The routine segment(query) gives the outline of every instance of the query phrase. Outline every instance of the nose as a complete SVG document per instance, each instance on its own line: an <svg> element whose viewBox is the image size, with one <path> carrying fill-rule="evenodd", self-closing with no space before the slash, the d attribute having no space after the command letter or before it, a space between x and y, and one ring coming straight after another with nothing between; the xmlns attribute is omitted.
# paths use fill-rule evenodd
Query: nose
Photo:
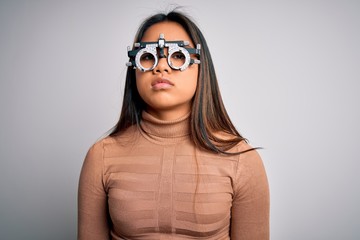
<svg viewBox="0 0 360 240"><path fill-rule="evenodd" d="M162 73L166 72L167 73L171 73L172 70L171 70L170 66L169 66L166 58L159 58L157 66L153 69L154 74L158 73Z"/></svg>
<svg viewBox="0 0 360 240"><path fill-rule="evenodd" d="M167 61L167 56L168 52L167 49L164 49L163 55L158 51L158 62L157 66L153 69L153 74L160 73L166 72L167 73L171 73L172 70L169 65ZM162 56L160 56L161 54Z"/></svg>

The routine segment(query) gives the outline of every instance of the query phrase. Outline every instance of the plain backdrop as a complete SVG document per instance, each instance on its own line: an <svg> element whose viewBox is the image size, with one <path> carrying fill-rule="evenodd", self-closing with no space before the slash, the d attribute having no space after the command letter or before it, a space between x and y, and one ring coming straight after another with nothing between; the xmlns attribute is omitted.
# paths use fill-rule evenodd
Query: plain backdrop
<svg viewBox="0 0 360 240"><path fill-rule="evenodd" d="M260 151L267 169L271 193L271 240L331 240L360 239L360 189L359 185L360 155L359 151L360 121L360 1L342 0L288 0L192 1L178 0L176 4L184 6L184 11L192 17L202 30L208 42L215 65L225 105L238 130L255 146L264 147ZM29 239L40 240L51 239L55 240L76 239L77 209L77 187L79 174L84 157L89 147L115 124L119 116L127 59L126 47L131 44L140 22L149 15L172 8L174 2L161 1L79 0L54 1L48 0L0 0L0 239L8 240Z"/></svg>

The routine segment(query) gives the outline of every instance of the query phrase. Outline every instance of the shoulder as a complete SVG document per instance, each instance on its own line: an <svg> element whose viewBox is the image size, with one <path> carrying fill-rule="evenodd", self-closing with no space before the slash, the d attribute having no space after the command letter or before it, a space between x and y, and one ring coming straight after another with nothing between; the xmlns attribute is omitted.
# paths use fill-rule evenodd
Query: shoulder
<svg viewBox="0 0 360 240"><path fill-rule="evenodd" d="M239 190L253 186L257 185L258 186L263 186L265 190L268 184L266 173L262 158L256 149L255 149L245 141L241 141L232 151L236 151L241 152L238 156L237 168L235 177L236 181L236 189Z"/></svg>
<svg viewBox="0 0 360 240"><path fill-rule="evenodd" d="M259 149L257 148L252 146L246 141L248 140L242 140L233 147L227 151L231 154L236 154L239 164L244 164L247 162L251 162L249 163L256 162L262 162L262 160L257 150Z"/></svg>
<svg viewBox="0 0 360 240"><path fill-rule="evenodd" d="M107 145L111 145L115 143L117 138L108 136L101 139L96 142L91 146L90 147L87 153L87 158L90 154L90 156L95 155L103 155L104 149Z"/></svg>
<svg viewBox="0 0 360 240"><path fill-rule="evenodd" d="M99 140L92 145L90 147L86 155L85 162L90 161L94 162L95 161L99 161L103 158L106 147L107 148L110 146L115 145L118 140L118 137L107 136Z"/></svg>
<svg viewBox="0 0 360 240"><path fill-rule="evenodd" d="M91 172L99 174L104 170L106 158L114 155L125 150L122 150L127 148L130 136L129 130L124 132L125 133L114 136L108 136L101 139L96 142L92 145L91 145L86 154L84 161L83 160L82 172L87 172L87 173ZM131 135L134 136L134 134Z"/></svg>
<svg viewBox="0 0 360 240"><path fill-rule="evenodd" d="M110 146L118 145L124 143L128 142L135 139L135 136L137 136L139 132L137 126L133 125L128 128L122 132L121 133L110 136L106 136L98 140L91 146L89 151L93 150L94 151L99 151Z"/></svg>
<svg viewBox="0 0 360 240"><path fill-rule="evenodd" d="M92 145L89 149L86 158L92 158L94 157L99 161L107 156L112 154L115 150L115 152L122 151L123 149L127 149L134 144L135 144L137 139L140 134L136 126L131 126L123 132L119 134L112 136L107 136L99 140Z"/></svg>
<svg viewBox="0 0 360 240"><path fill-rule="evenodd" d="M101 142L105 145L108 145L122 143L130 141L132 141L140 134L139 127L135 124L122 131L119 133L115 133L114 135L110 136L108 136L100 140L99 142Z"/></svg>
<svg viewBox="0 0 360 240"><path fill-rule="evenodd" d="M264 167L262 159L258 151L253 147L245 141L241 141L237 146L230 150L232 151L241 153L238 156L238 168L242 169L240 168L251 170Z"/></svg>
<svg viewBox="0 0 360 240"><path fill-rule="evenodd" d="M85 158L83 163L83 167L82 169L83 171L87 170L88 171L91 169L95 169L102 165L103 160L104 144L104 139L101 140L93 144L88 150Z"/></svg>

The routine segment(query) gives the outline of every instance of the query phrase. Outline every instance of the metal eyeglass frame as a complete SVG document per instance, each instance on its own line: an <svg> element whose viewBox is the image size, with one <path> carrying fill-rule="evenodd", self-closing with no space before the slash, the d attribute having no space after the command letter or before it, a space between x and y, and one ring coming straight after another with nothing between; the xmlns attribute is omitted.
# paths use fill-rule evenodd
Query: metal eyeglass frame
<svg viewBox="0 0 360 240"><path fill-rule="evenodd" d="M200 57L200 51L201 47L200 44L197 44L196 48L188 48L184 46L190 45L188 41L166 41L164 38L164 34L160 34L159 38L157 42L138 42L134 44L134 49L132 50L128 46L128 52L129 62L126 63L126 66L136 68L143 72L150 71L154 69L157 65L160 58L167 58L168 65L173 69L183 71L191 64L200 64L200 60L191 58L190 54L194 54L198 57ZM184 55L185 59L184 64L180 66L174 66L171 61L171 57L175 52L180 52ZM145 54L151 54L154 58L154 63L151 67L145 68L141 63L141 57ZM164 53L164 48L168 48L168 56L166 57ZM158 58L157 47L159 50L159 56Z"/></svg>

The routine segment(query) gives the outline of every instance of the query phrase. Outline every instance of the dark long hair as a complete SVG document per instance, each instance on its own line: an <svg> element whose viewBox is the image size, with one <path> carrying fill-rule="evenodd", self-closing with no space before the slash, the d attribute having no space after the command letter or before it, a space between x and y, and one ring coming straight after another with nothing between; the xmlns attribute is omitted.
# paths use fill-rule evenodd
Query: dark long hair
<svg viewBox="0 0 360 240"><path fill-rule="evenodd" d="M205 39L200 30L192 20L184 14L177 11L172 11L166 14L162 13L154 15L146 19L141 25L136 35L134 42L140 42L147 30L153 25L157 23L169 21L178 23L184 28L194 44L201 43L201 62L198 76L196 93L193 98L190 125L190 135L192 140L196 146L202 149L217 153L230 154L239 154L227 151L242 141L247 141L236 129L232 123L227 113L223 103L219 89L216 75L211 56ZM140 126L141 116L142 111L146 109L146 104L140 96L137 89L136 84L135 70L131 67L128 67L127 71L123 102L120 119L111 132L109 136L114 136L119 134L132 125Z"/></svg>

